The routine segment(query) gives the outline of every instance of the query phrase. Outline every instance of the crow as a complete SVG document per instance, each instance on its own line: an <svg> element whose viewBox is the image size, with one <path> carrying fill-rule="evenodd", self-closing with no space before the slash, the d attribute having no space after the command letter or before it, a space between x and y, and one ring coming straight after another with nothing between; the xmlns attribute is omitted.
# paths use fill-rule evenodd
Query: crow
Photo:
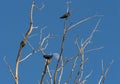
<svg viewBox="0 0 120 84"><path fill-rule="evenodd" d="M67 19L70 15L70 12L68 10L68 12L59 18L63 19Z"/></svg>

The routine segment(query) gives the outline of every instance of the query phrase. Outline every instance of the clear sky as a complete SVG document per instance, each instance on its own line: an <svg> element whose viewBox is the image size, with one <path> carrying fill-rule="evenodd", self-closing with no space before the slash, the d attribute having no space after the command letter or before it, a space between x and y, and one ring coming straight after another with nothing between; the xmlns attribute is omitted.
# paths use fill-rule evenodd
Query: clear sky
<svg viewBox="0 0 120 84"><path fill-rule="evenodd" d="M92 40L92 44L89 44L91 45L87 47L87 50L98 47L105 47L101 50L92 52L86 55L89 59L87 63L86 62L85 70L86 70L85 74L87 74L92 70L93 72L91 76L88 80L86 84L97 84L101 74L101 63L100 65L101 60L104 60L105 67L108 67L107 66L111 60L115 60L111 67L108 73L107 77L105 81L105 84L118 84L120 80L120 47L120 37L119 39L120 33L120 1L118 0L71 0L70 9L71 7L72 11L69 19L68 20L68 25L70 25L70 23L74 23L87 17L97 14L104 15L102 18L101 22L98 29L99 31L95 33L95 35ZM15 64L17 53L19 48L19 44L23 37L29 26L30 6L31 8L32 0L1 0L0 3L0 57L0 84L11 84L15 83L5 64L3 60L4 56L6 56L6 60L10 65L13 71L15 70ZM39 33L41 28L46 26L46 28L44 32L45 37L48 33L52 34L57 35L60 37L50 39L48 48L45 52L49 54L50 53L59 53L61 38L62 33L63 35L63 26L64 20L59 19L60 16L66 12L66 1L68 0L35 0L36 5L41 6L43 2L45 5L44 9L40 11L36 10L34 10L33 21L34 19L34 25L40 27L37 29L33 30L33 31L32 35L36 35L33 37L29 38L29 40L36 49L38 48L39 37ZM39 53L34 55L33 55L28 59L24 62L20 64L20 84L37 84L41 77L41 73L43 70L44 61L41 54ZM63 59L66 55L67 58L74 55L77 53L77 49L74 44L74 42L76 35L79 35L81 39L85 39L88 36L95 26L96 23L98 19L97 17L86 22L81 24L68 33L68 38L66 39L65 46L65 50L63 54ZM24 57L31 52L29 46L26 46L23 50L22 58ZM51 67L52 68L56 62L56 59L53 59ZM66 69L71 68L68 66L66 66L65 70ZM66 75L62 77L64 79L68 76ZM64 74L68 73L64 70Z"/></svg>

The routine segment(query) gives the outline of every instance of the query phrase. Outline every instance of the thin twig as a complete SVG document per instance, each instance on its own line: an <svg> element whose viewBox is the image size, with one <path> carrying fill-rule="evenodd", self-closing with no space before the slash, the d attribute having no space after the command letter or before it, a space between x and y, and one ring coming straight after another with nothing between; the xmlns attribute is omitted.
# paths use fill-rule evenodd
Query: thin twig
<svg viewBox="0 0 120 84"><path fill-rule="evenodd" d="M100 18L97 23L90 36L86 39L82 45L83 46L85 46L82 48L86 49L84 48L90 43L92 38L98 27L100 23L101 19L102 18Z"/></svg>
<svg viewBox="0 0 120 84"><path fill-rule="evenodd" d="M85 51L85 53L88 53L94 51L103 49L105 47L97 47L99 48L95 48Z"/></svg>
<svg viewBox="0 0 120 84"><path fill-rule="evenodd" d="M47 70L50 78L50 84L53 84L53 81L52 76L50 71L49 66L47 66Z"/></svg>
<svg viewBox="0 0 120 84"><path fill-rule="evenodd" d="M35 51L35 49L30 43L27 39L26 41L32 50Z"/></svg>
<svg viewBox="0 0 120 84"><path fill-rule="evenodd" d="M44 50L47 48L48 45L48 39L50 38L50 34L49 34L41 40L41 43L39 44L39 48L42 54L45 55L45 53ZM41 37L41 38L43 38ZM45 45L45 46L44 45ZM43 46L44 46L44 47Z"/></svg>
<svg viewBox="0 0 120 84"><path fill-rule="evenodd" d="M88 78L91 76L92 72L92 71L87 75L86 76L83 81L82 79L82 81L81 83L79 79L79 84L85 84Z"/></svg>
<svg viewBox="0 0 120 84"><path fill-rule="evenodd" d="M40 34L40 43L38 44L41 44L43 32L44 29L45 31L46 26L42 28L41 27Z"/></svg>
<svg viewBox="0 0 120 84"><path fill-rule="evenodd" d="M104 70L103 61L102 59L101 63L102 67L102 74L98 82L98 84L104 84L104 82L106 78L106 76L110 68L114 61L112 60L109 64L106 70Z"/></svg>
<svg viewBox="0 0 120 84"><path fill-rule="evenodd" d="M77 83L79 79L78 79L80 75L80 81L82 79L84 71L83 68L84 70L84 63L88 61L88 58L84 59L86 60L81 60L81 61L77 74L75 78L74 83L75 84Z"/></svg>
<svg viewBox="0 0 120 84"><path fill-rule="evenodd" d="M62 84L60 83L61 81L62 75L63 73L64 65L62 57L61 58L61 70L60 75L58 80L58 84Z"/></svg>
<svg viewBox="0 0 120 84"><path fill-rule="evenodd" d="M49 37L50 39L50 34L49 34L45 37L44 37L41 43L41 46L43 46L45 42Z"/></svg>
<svg viewBox="0 0 120 84"><path fill-rule="evenodd" d="M25 58L22 59L18 62L22 62L29 58L32 54L33 56L33 53L29 53L26 57L25 55Z"/></svg>
<svg viewBox="0 0 120 84"><path fill-rule="evenodd" d="M68 78L65 83L65 84L69 84L68 83L71 79L74 71L77 64L78 56L76 56L75 59L74 63L73 63L71 71ZM70 60L69 59L69 61L70 61Z"/></svg>
<svg viewBox="0 0 120 84"><path fill-rule="evenodd" d="M8 69L12 76L15 81L15 76L10 66L7 62L6 59L6 55L3 59L5 63L8 68Z"/></svg>
<svg viewBox="0 0 120 84"><path fill-rule="evenodd" d="M104 15L93 15L95 16L91 16L82 20L79 21L68 28L67 31L68 31L80 24L89 20L96 17L100 17Z"/></svg>
<svg viewBox="0 0 120 84"><path fill-rule="evenodd" d="M82 43L81 44L81 49L77 44L79 51L79 52L81 56L81 61L80 66L78 70L77 75L76 75L74 83L76 84L77 80L78 82L78 77L81 71L80 79L82 79L83 75L84 62L84 47Z"/></svg>
<svg viewBox="0 0 120 84"><path fill-rule="evenodd" d="M38 52L38 51L34 49L34 48L30 43L28 40L26 40L28 44L31 48L33 52L30 53L22 59L19 61L22 62L24 61L34 54Z"/></svg>

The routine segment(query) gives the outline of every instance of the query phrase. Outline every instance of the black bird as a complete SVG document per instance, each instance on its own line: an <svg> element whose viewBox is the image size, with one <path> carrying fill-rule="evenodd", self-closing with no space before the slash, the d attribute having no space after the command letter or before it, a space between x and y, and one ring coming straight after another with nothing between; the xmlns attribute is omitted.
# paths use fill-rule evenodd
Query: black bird
<svg viewBox="0 0 120 84"><path fill-rule="evenodd" d="M52 59L53 55L43 55L43 57L47 60L46 63L48 65L49 65Z"/></svg>
<svg viewBox="0 0 120 84"><path fill-rule="evenodd" d="M59 18L64 19L65 18L66 19L70 16L70 12L68 10L68 12Z"/></svg>
<svg viewBox="0 0 120 84"><path fill-rule="evenodd" d="M48 60L52 59L53 55L43 55L44 58Z"/></svg>

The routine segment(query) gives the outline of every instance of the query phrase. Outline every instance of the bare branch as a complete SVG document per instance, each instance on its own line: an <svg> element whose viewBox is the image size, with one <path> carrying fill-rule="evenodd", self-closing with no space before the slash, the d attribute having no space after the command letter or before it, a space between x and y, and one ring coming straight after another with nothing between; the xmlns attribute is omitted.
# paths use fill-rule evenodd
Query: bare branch
<svg viewBox="0 0 120 84"><path fill-rule="evenodd" d="M98 24L99 24L101 19L99 19L97 23L95 28L93 30L89 37L83 42L81 40L81 47L79 46L78 41L78 36L76 39L75 43L79 51L79 52L76 56L72 57L65 62L66 63L72 61L74 58L75 60L73 64L72 69L72 70L66 82L65 83L65 84L69 84L67 83L69 82L71 78L77 63L78 57L79 56L81 56L82 60L81 58L81 62L79 70L76 77L75 78L75 82L73 83L76 83L79 75L81 71L81 74L79 80L80 81L82 79L83 73L84 57L84 52L86 50L84 50L86 47L90 42L93 36L93 35L95 32L98 26ZM98 48L97 48L89 50L85 52L86 53L96 50L102 49L102 47ZM86 58L86 60L87 60L87 59Z"/></svg>
<svg viewBox="0 0 120 84"><path fill-rule="evenodd" d="M44 79L46 72L48 64L47 63L47 59L46 61L43 73L42 72L42 77L40 83L41 84L43 84Z"/></svg>
<svg viewBox="0 0 120 84"><path fill-rule="evenodd" d="M72 68L68 78L66 82L65 83L65 84L69 84L68 83L71 79L74 71L77 64L78 56L79 58L80 53L76 56L75 55L75 60L72 66ZM79 50L80 51L80 48L78 42L78 36L75 41L75 43L77 47ZM71 58L71 59L66 62L68 62L72 59L74 58Z"/></svg>
<svg viewBox="0 0 120 84"><path fill-rule="evenodd" d="M85 78L84 80L86 80L91 76L92 72L92 70Z"/></svg>
<svg viewBox="0 0 120 84"><path fill-rule="evenodd" d="M48 65L50 64L52 58L48 58L50 59L46 58L46 60L44 70L42 74L42 78L41 79L40 84L43 84L44 78L46 74L47 69L47 67L49 71ZM51 76L50 72L49 75Z"/></svg>
<svg viewBox="0 0 120 84"><path fill-rule="evenodd" d="M62 84L60 83L61 81L62 75L63 73L64 65L62 57L61 58L61 70L60 75L58 80L58 84Z"/></svg>
<svg viewBox="0 0 120 84"><path fill-rule="evenodd" d="M102 59L101 63L102 67L102 74L98 82L98 84L104 84L104 82L106 78L106 76L110 68L114 61L112 60L109 64L106 70L104 70L103 61Z"/></svg>
<svg viewBox="0 0 120 84"><path fill-rule="evenodd" d="M75 59L74 63L73 63L71 71L67 80L65 83L65 84L69 84L68 83L71 79L74 72L75 68L77 64L78 56L76 56ZM69 62L69 61L68 60L68 62Z"/></svg>
<svg viewBox="0 0 120 84"><path fill-rule="evenodd" d="M31 38L37 36L38 36L38 34L33 34L31 35L27 38Z"/></svg>
<svg viewBox="0 0 120 84"><path fill-rule="evenodd" d="M84 63L88 61L88 59L87 57L84 61L82 57L81 63L80 63L78 71L74 81L74 84L76 84L78 81L82 79L84 71L83 68L84 70ZM79 78L79 80L77 79ZM79 77L80 76L80 79Z"/></svg>
<svg viewBox="0 0 120 84"><path fill-rule="evenodd" d="M43 31L46 27L46 26L42 28L41 27L40 34L40 43L38 44L41 44L42 39Z"/></svg>
<svg viewBox="0 0 120 84"><path fill-rule="evenodd" d="M8 69L12 76L15 81L15 76L10 66L7 62L6 59L6 55L3 59L5 63L8 68Z"/></svg>
<svg viewBox="0 0 120 84"><path fill-rule="evenodd" d="M20 44L19 50L18 53L16 60L16 68L15 73L16 71L15 76L15 84L18 84L19 77L18 74L18 69L19 71L18 67L19 69L20 57L22 52L22 48L26 45L26 41L28 37L31 33L33 29L33 18L32 20L33 13L33 9L35 5L33 1L32 6L30 10L30 26L23 39Z"/></svg>
<svg viewBox="0 0 120 84"><path fill-rule="evenodd" d="M39 44L39 48L41 52L44 56L45 52L44 51L47 47L48 46L48 40L50 38L50 34L48 34L47 36L42 39L41 43ZM45 46L44 45L45 45ZM43 46L44 46L44 47Z"/></svg>
<svg viewBox="0 0 120 84"><path fill-rule="evenodd" d="M47 70L50 78L50 84L53 84L53 81L52 76L50 71L49 66L47 66Z"/></svg>
<svg viewBox="0 0 120 84"><path fill-rule="evenodd" d="M105 79L106 77L106 76L110 68L114 61L113 59L109 64L105 72Z"/></svg>
<svg viewBox="0 0 120 84"><path fill-rule="evenodd" d="M91 76L92 72L92 71L87 75L86 76L84 79L85 80L82 80L82 82L80 82L81 78L79 81L80 83L81 84L85 84L88 78Z"/></svg>
<svg viewBox="0 0 120 84"><path fill-rule="evenodd" d="M79 74L80 75L80 79L79 80L81 80L83 76L83 72L84 64L84 58L85 60L84 55L84 51L86 50L83 50L87 47L85 46L88 46L89 42L90 43L93 36L96 31L97 28L101 20L102 19L99 19L95 27L90 35L83 43L81 41L81 49L79 46L77 41L76 40L76 44L79 50L79 54L81 55L81 61L79 69L75 78L74 84L75 83L76 84L76 83L78 80ZM81 72L81 76L80 74Z"/></svg>
<svg viewBox="0 0 120 84"><path fill-rule="evenodd" d="M33 51L35 51L35 49L30 43L28 40L26 40L28 44Z"/></svg>
<svg viewBox="0 0 120 84"><path fill-rule="evenodd" d="M89 20L96 17L100 17L104 15L93 15L95 16L91 16L82 20L79 21L71 26L67 28L67 32L68 31L80 24Z"/></svg>
<svg viewBox="0 0 120 84"><path fill-rule="evenodd" d="M84 52L86 53L98 50L105 48L103 47L99 47L97 48L91 49Z"/></svg>
<svg viewBox="0 0 120 84"><path fill-rule="evenodd" d="M64 33L62 39L61 48L59 57L57 63L54 75L54 84L56 84L56 76L58 71L58 67L63 53L64 47L64 43L67 32L66 27L66 21L65 19L64 26Z"/></svg>
<svg viewBox="0 0 120 84"><path fill-rule="evenodd" d="M92 38L98 27L101 20L101 18L100 18L97 23L91 34L85 41L83 41L85 42L80 45L83 46L84 50L86 46L90 43Z"/></svg>
<svg viewBox="0 0 120 84"><path fill-rule="evenodd" d="M33 53L29 53L26 57L20 60L19 62L22 62L29 58L32 54L33 56Z"/></svg>
<svg viewBox="0 0 120 84"><path fill-rule="evenodd" d="M77 80L76 83L77 81L80 82L82 80L84 72L84 70L82 70L82 66L83 67L82 65L81 70L79 68L79 72L78 77L80 73L80 75L79 79L76 75ZM84 64L83 63L83 65L84 65Z"/></svg>
<svg viewBox="0 0 120 84"><path fill-rule="evenodd" d="M33 51L34 52L29 53L29 54L19 61L19 62L23 62L24 61L34 54L35 53L39 52L35 50L33 46L32 46L28 40L26 40L28 44L31 48Z"/></svg>
<svg viewBox="0 0 120 84"><path fill-rule="evenodd" d="M43 46L45 42L49 37L50 39L50 34L49 34L45 37L44 37L41 43L41 46Z"/></svg>

